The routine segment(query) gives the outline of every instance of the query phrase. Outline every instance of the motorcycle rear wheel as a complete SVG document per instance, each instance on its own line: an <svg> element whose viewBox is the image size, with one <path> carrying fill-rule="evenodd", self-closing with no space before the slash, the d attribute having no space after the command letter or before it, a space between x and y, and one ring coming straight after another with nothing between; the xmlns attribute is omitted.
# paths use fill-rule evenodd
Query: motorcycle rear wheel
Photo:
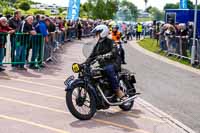
<svg viewBox="0 0 200 133"><path fill-rule="evenodd" d="M133 108L134 104L134 101L130 102L129 102L122 105L118 105L120 106L118 107L124 111L129 111ZM126 79L121 79L120 84L121 82L122 91L125 87L126 89L124 90L128 91L128 89L129 89L127 84L126 83L128 82L123 81ZM133 86L133 88L134 88L134 87ZM131 96L131 95L130 94L130 96Z"/></svg>
<svg viewBox="0 0 200 133"><path fill-rule="evenodd" d="M124 111L130 111L134 105L134 101L127 103L119 106L119 108L123 110Z"/></svg>

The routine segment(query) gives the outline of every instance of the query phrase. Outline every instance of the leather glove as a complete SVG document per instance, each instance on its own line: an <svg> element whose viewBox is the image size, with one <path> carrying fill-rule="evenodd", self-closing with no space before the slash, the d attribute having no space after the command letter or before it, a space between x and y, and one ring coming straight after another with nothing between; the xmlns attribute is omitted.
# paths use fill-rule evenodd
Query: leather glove
<svg viewBox="0 0 200 133"><path fill-rule="evenodd" d="M104 61L104 59L103 55L99 55L97 58L97 61L102 62Z"/></svg>

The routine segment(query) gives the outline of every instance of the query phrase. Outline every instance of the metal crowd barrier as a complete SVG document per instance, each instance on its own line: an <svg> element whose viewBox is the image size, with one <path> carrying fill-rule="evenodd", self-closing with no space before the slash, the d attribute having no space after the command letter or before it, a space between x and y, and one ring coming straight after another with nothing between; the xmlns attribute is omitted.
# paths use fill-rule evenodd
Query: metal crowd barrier
<svg viewBox="0 0 200 133"><path fill-rule="evenodd" d="M47 60L47 62L51 60L52 61L55 63L57 62L56 56L55 56L54 52L56 52L56 50L57 50L59 46L62 46L58 44L60 43L56 41L56 38L59 34L56 32L51 32L50 34L49 32L48 39L48 44L45 46L47 47L46 51L45 51L47 56L45 60L46 62Z"/></svg>
<svg viewBox="0 0 200 133"><path fill-rule="evenodd" d="M50 33L49 32L48 38L48 42L44 42L44 38L41 34L33 35L28 34L24 33L16 33L12 34L4 33L0 33L0 66L4 64L11 64L12 66L19 65L28 65L26 64L39 66L44 62L51 60L54 62L57 62L55 52L63 47L60 47L63 45L65 41L69 39L73 39L73 35L75 35L75 33L72 34L73 30L59 31L58 29L58 31ZM83 36L85 35L90 36L90 32L88 28L85 32L84 30L82 34Z"/></svg>
<svg viewBox="0 0 200 133"><path fill-rule="evenodd" d="M166 42L167 50L166 49L167 56L172 55L176 56L178 58L183 59L187 59L191 61L192 57L191 58L192 54L191 52L192 44L193 39L191 37L191 39L187 36L167 36ZM200 44L198 39L196 39L196 44L195 42L196 47L195 54L195 62L199 62L200 60Z"/></svg>
<svg viewBox="0 0 200 133"><path fill-rule="evenodd" d="M41 64L41 63L43 59L43 38L41 34L33 35L22 33L9 34L7 33L0 33L0 41L1 49L0 54L1 56L3 52L3 57L0 61L0 65L7 64L17 65L24 64L34 64L36 65ZM33 56L28 56L31 55Z"/></svg>

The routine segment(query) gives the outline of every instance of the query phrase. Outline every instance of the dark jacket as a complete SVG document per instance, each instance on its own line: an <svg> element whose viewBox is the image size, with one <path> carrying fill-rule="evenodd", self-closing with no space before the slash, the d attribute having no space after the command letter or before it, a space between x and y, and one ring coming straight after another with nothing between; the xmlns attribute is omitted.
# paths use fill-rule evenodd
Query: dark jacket
<svg viewBox="0 0 200 133"><path fill-rule="evenodd" d="M18 31L19 34L16 35L16 41L21 45L29 46L27 45L30 43L30 39L31 35L29 33L34 30L32 25L30 24L26 21L22 21L20 25L20 27Z"/></svg>
<svg viewBox="0 0 200 133"><path fill-rule="evenodd" d="M48 27L48 32L55 32L56 31L56 27L54 23L53 24L52 21Z"/></svg>
<svg viewBox="0 0 200 133"><path fill-rule="evenodd" d="M117 47L116 47L111 39L106 38L103 40L98 41L94 48L93 49L93 50L90 56L88 57L87 62L93 61L94 60L100 56L104 56L104 60L99 62L101 67L103 67L107 65L112 64L114 65L116 70L119 71L121 68L121 60L119 51Z"/></svg>
<svg viewBox="0 0 200 133"><path fill-rule="evenodd" d="M8 21L10 27L15 30L18 30L20 26L21 22L21 20L16 20L14 17L12 18Z"/></svg>

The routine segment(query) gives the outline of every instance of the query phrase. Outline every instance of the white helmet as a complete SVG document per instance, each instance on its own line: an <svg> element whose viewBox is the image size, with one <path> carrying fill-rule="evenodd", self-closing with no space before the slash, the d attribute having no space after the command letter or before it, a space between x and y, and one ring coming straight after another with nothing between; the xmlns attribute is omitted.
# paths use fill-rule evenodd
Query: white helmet
<svg viewBox="0 0 200 133"><path fill-rule="evenodd" d="M105 25L99 25L95 27L92 31L92 33L100 33L100 37L103 38L107 37L109 34L109 30L107 26Z"/></svg>

